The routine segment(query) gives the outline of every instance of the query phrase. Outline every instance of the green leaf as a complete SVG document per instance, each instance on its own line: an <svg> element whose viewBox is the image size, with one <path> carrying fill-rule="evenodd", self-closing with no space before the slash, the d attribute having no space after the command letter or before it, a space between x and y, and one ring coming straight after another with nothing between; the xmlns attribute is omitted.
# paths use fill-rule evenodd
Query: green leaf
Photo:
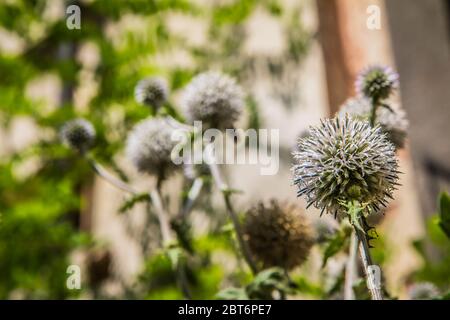
<svg viewBox="0 0 450 320"><path fill-rule="evenodd" d="M272 0L273 1L268 1L265 5L266 9L273 15L275 16L279 16L281 15L283 10L282 6L278 1Z"/></svg>
<svg viewBox="0 0 450 320"><path fill-rule="evenodd" d="M140 202L149 201L149 198L148 193L141 193L139 194L133 195L130 199L126 200L122 205L119 210L120 213L124 213L125 212L132 209L136 204Z"/></svg>
<svg viewBox="0 0 450 320"><path fill-rule="evenodd" d="M171 245L166 249L166 253L169 258L170 261L172 266L174 269L178 267L180 263L182 263L184 258L184 254L182 249L179 246L175 245Z"/></svg>
<svg viewBox="0 0 450 320"><path fill-rule="evenodd" d="M333 238L331 238L327 245L325 249L323 261L322 265L322 269L326 264L329 258L333 257L335 255L346 247L347 247L349 242L348 231L344 230L341 230L341 231L335 234Z"/></svg>
<svg viewBox="0 0 450 320"><path fill-rule="evenodd" d="M249 297L253 299L272 299L272 294L274 290L278 290L284 293L290 293L294 292L293 288L290 285L289 280L286 276L284 270L278 267L274 267L262 271L256 275L253 281L247 286L246 290Z"/></svg>
<svg viewBox="0 0 450 320"><path fill-rule="evenodd" d="M192 242L193 241L191 232L191 228L188 222L184 219L174 219L171 221L171 225L172 229L176 232L177 238L181 247L191 254L194 253L194 250Z"/></svg>
<svg viewBox="0 0 450 320"><path fill-rule="evenodd" d="M294 281L290 286L295 288L297 292L304 294L310 295L318 298L322 297L325 293L320 284L312 283L308 278L304 276L301 276L293 280Z"/></svg>
<svg viewBox="0 0 450 320"><path fill-rule="evenodd" d="M414 249L415 249L417 253L419 253L421 257L425 259L426 256L425 252L424 241L422 240L416 240L412 242L412 245Z"/></svg>
<svg viewBox="0 0 450 320"><path fill-rule="evenodd" d="M248 128L257 130L261 128L262 124L261 121L261 117L260 117L258 104L254 97L250 95L247 99L247 103L246 104L249 115L249 118L247 126Z"/></svg>
<svg viewBox="0 0 450 320"><path fill-rule="evenodd" d="M229 196L233 194L243 194L243 191L238 189L228 188L224 190L223 191L223 192L225 196Z"/></svg>
<svg viewBox="0 0 450 320"><path fill-rule="evenodd" d="M450 197L448 193L444 192L442 192L440 196L439 203L439 212L440 220L439 225L449 239L450 239Z"/></svg>
<svg viewBox="0 0 450 320"><path fill-rule="evenodd" d="M253 279L253 284L257 286L263 285L273 280L279 281L280 280L284 278L283 270L281 268L275 267L274 268L270 268L262 271L256 275L254 281Z"/></svg>
<svg viewBox="0 0 450 320"><path fill-rule="evenodd" d="M370 300L370 294L367 288L366 280L362 278L359 278L355 283L353 286L354 293L357 300Z"/></svg>
<svg viewBox="0 0 450 320"><path fill-rule="evenodd" d="M439 297L439 300L450 300L450 291L447 292Z"/></svg>
<svg viewBox="0 0 450 320"><path fill-rule="evenodd" d="M249 298L244 288L227 288L217 293L216 298L220 300L248 300Z"/></svg>

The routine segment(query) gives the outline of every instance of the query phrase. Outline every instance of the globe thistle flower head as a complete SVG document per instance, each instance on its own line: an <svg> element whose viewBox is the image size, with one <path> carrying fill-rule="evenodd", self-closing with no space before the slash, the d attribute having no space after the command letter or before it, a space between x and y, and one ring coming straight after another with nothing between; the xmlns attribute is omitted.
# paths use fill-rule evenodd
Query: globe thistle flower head
<svg viewBox="0 0 450 320"><path fill-rule="evenodd" d="M357 92L362 96L376 100L380 100L388 98L393 91L398 87L398 81L399 77L397 73L393 71L392 67L376 65L368 67L361 72L358 76L355 84Z"/></svg>
<svg viewBox="0 0 450 320"><path fill-rule="evenodd" d="M408 291L408 295L411 300L429 300L437 297L441 294L440 293L437 287L431 283L427 282L421 282L423 283L418 283L414 284L410 287Z"/></svg>
<svg viewBox="0 0 450 320"><path fill-rule="evenodd" d="M389 141L393 143L397 150L404 147L409 125L409 121L407 120L406 113L401 108L389 108L382 106L377 107L376 119L376 123L379 123L383 132L387 134ZM368 120L371 112L372 106L370 102L367 98L361 97L359 98L350 98L344 103L339 112L339 116L343 117L347 114L360 120Z"/></svg>
<svg viewBox="0 0 450 320"><path fill-rule="evenodd" d="M188 120L192 123L195 121L202 121L204 129L215 128L221 130L229 128L233 128L234 123L239 117L244 107L243 92L240 86L237 85L234 79L224 74L217 72L207 72L200 74L193 79L187 87L183 99L183 103Z"/></svg>
<svg viewBox="0 0 450 320"><path fill-rule="evenodd" d="M298 151L298 141L301 139L307 138L310 135L309 130L310 129L305 129L299 132L301 133L298 134L294 144L293 145L291 149L291 153Z"/></svg>
<svg viewBox="0 0 450 320"><path fill-rule="evenodd" d="M70 120L64 124L60 131L60 136L63 143L72 148L82 153L86 152L93 144L96 134L95 130L92 124L88 121L79 117L78 119Z"/></svg>
<svg viewBox="0 0 450 320"><path fill-rule="evenodd" d="M398 164L395 155L395 148L381 131L381 126L371 127L367 121L359 121L348 116L343 118L327 119L317 126L310 129L311 136L300 140L298 150L294 154L296 163L293 167L294 181L298 188L298 196L305 196L308 203L308 207L312 205L321 210L321 214L325 212L341 216L345 216L347 212L346 204L356 200L362 205L362 213L366 216L373 211L377 212L388 203L386 198L391 198L398 179Z"/></svg>
<svg viewBox="0 0 450 320"><path fill-rule="evenodd" d="M244 233L250 249L253 256L263 263L265 267L279 266L287 269L291 269L302 264L307 258L314 240L313 232L308 219L300 208L295 205L286 203L280 203L272 199L269 203L260 202L248 211L245 218L244 229Z"/></svg>
<svg viewBox="0 0 450 320"><path fill-rule="evenodd" d="M178 142L172 139L172 134L177 128L173 123L166 118L151 118L142 121L133 128L127 139L126 146L126 153L127 157L133 164L139 172L147 173L152 175L165 176L172 169L177 168L171 158L171 153Z"/></svg>
<svg viewBox="0 0 450 320"><path fill-rule="evenodd" d="M166 102L168 95L168 88L167 83L163 79L155 77L149 77L143 79L139 81L135 87L134 93L135 99L138 103L152 107L157 110Z"/></svg>

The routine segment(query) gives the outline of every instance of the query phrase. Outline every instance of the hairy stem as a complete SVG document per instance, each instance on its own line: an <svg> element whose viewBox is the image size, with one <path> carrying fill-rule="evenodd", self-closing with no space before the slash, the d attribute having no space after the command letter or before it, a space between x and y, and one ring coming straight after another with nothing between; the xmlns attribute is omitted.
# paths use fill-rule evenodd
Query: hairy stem
<svg viewBox="0 0 450 320"><path fill-rule="evenodd" d="M97 175L105 180L118 189L136 196L139 193L129 185L123 181L114 176L110 173L100 164L91 157L86 156L86 158L93 170ZM130 219L128 215L124 215L124 221L126 230L129 235L137 241L138 240L135 234L132 230L132 225ZM147 250L143 244L142 247L144 252Z"/></svg>
<svg viewBox="0 0 450 320"><path fill-rule="evenodd" d="M155 190L150 191L149 195L154 208L160 226L162 241L164 247L170 245L173 241L170 229L170 225L168 217L163 207L161 198L160 193L158 189L153 189Z"/></svg>
<svg viewBox="0 0 450 320"><path fill-rule="evenodd" d="M370 117L369 119L370 123L371 126L374 127L376 123L376 114L379 103L378 99L376 98L372 98L371 101L371 105L372 105Z"/></svg>
<svg viewBox="0 0 450 320"><path fill-rule="evenodd" d="M344 296L344 300L355 300L355 296L353 286L357 277L357 261L358 243L358 239L354 230L351 235L350 242L349 254L348 259L346 265L345 273Z"/></svg>
<svg viewBox="0 0 450 320"><path fill-rule="evenodd" d="M187 216L191 211L199 195L204 183L203 178L199 177L197 177L192 184L192 185L188 193L187 198L178 215L179 218L183 218Z"/></svg>
<svg viewBox="0 0 450 320"><path fill-rule="evenodd" d="M368 288L372 298L372 300L383 300L383 296L380 283L377 283L372 271L373 264L370 253L367 238L365 234L359 229L355 227L355 231L359 242L359 249L360 255L364 270L367 281ZM360 217L360 223L362 226L362 220ZM379 281L381 278L381 273L378 278Z"/></svg>
<svg viewBox="0 0 450 320"><path fill-rule="evenodd" d="M149 199L153 206L159 223L163 245L163 247L167 247L174 242L171 232L170 222L169 221L168 216L164 209L160 194L160 190L162 182L159 178L157 184L157 188L149 192ZM126 183L112 175L98 163L94 159L87 157L88 161L95 173L119 189L134 195L139 193ZM178 265L174 266L177 276L177 280L184 295L187 299L191 299L190 293L184 267L180 262Z"/></svg>
<svg viewBox="0 0 450 320"><path fill-rule="evenodd" d="M230 195L231 197L230 191L227 185L223 180L218 165L210 152L210 157L208 165L210 169L213 179L216 185L221 192L223 196L227 212L233 224L236 234L237 240L245 260L250 268L253 274L257 274L257 268L249 249L247 243L244 239L243 234L237 214L231 202Z"/></svg>
<svg viewBox="0 0 450 320"><path fill-rule="evenodd" d="M133 194L137 194L136 190L135 190L129 185L111 174L105 169L97 162L93 159L87 156L87 160L90 165L94 171L96 173L101 177L110 183L114 186L123 191Z"/></svg>
<svg viewBox="0 0 450 320"><path fill-rule="evenodd" d="M176 273L177 271L177 280L182 291L184 297L189 300L193 298L192 297L188 283L188 280L186 275L186 271L184 263L178 263Z"/></svg>
<svg viewBox="0 0 450 320"><path fill-rule="evenodd" d="M164 208L160 193L160 190L162 185L162 181L158 181L156 189L150 191L149 195L153 205L159 222L161 233L162 238L163 246L167 248L175 242L172 236L170 224L168 215ZM171 261L176 273L178 283L186 299L191 299L191 296L188 283L186 276L184 265L183 263L179 261L175 263Z"/></svg>

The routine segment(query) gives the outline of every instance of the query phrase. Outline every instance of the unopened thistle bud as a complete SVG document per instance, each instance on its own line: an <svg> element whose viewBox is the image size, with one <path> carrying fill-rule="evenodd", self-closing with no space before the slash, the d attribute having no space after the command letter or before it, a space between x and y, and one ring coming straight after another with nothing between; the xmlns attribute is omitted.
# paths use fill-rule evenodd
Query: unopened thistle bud
<svg viewBox="0 0 450 320"><path fill-rule="evenodd" d="M195 121L202 121L204 129L212 128L216 128L220 130L229 128L233 128L234 123L238 118L242 112L244 105L242 89L237 85L235 80L227 75L216 72L208 72L197 75L187 87L183 99L183 103L188 120L192 123Z"/></svg>
<svg viewBox="0 0 450 320"><path fill-rule="evenodd" d="M400 149L404 147L409 123L406 117L406 113L400 108L388 108L383 106L377 107L376 119L376 123L379 123L383 132L387 134L388 138L394 145L396 149ZM339 116L343 117L347 114L360 120L369 120L371 112L372 106L370 102L367 98L362 97L360 98L350 98L344 103L339 112Z"/></svg>
<svg viewBox="0 0 450 320"><path fill-rule="evenodd" d="M356 90L360 95L377 101L382 100L388 98L393 91L398 87L398 79L399 77L397 73L393 71L393 69L387 66L380 66L377 65L368 67L361 72L358 76L355 84Z"/></svg>
<svg viewBox="0 0 450 320"><path fill-rule="evenodd" d="M387 198L391 198L398 180L398 164L395 155L395 148L382 132L380 126L373 127L366 121L359 121L346 116L343 118L327 119L318 126L311 128L309 137L300 139L298 149L294 154L296 165L292 168L294 176L294 182L298 188L298 196L305 196L309 206L313 205L324 212L345 217L347 211L346 204L357 200L362 205L362 213L366 216L373 211L378 212L380 208L387 205Z"/></svg>
<svg viewBox="0 0 450 320"><path fill-rule="evenodd" d="M168 95L168 88L167 83L163 79L154 77L148 77L150 78L145 78L139 81L136 86L134 91L135 99L138 103L152 107L157 110L166 102Z"/></svg>
<svg viewBox="0 0 450 320"><path fill-rule="evenodd" d="M63 143L72 148L82 153L86 152L92 146L95 139L96 133L94 128L92 124L88 121L84 119L79 118L77 119L71 120L65 123L61 129L60 134L61 139Z"/></svg>
<svg viewBox="0 0 450 320"><path fill-rule="evenodd" d="M261 202L248 211L245 218L244 231L250 249L253 255L264 264L264 267L279 266L287 269L291 269L302 264L307 258L314 240L313 232L308 219L301 208L293 204L281 203L273 200L266 204Z"/></svg>
<svg viewBox="0 0 450 320"><path fill-rule="evenodd" d="M126 154L128 158L134 165L138 171L158 176L166 176L171 169L175 169L176 167L171 158L171 153L178 142L172 139L172 133L177 129L172 122L165 118L151 118L142 121L134 127L128 137L126 145Z"/></svg>

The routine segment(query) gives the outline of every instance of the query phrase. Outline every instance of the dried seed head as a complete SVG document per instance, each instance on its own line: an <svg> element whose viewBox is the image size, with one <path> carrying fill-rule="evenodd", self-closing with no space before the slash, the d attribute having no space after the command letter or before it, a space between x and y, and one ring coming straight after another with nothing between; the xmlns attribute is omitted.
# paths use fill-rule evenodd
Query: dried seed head
<svg viewBox="0 0 450 320"><path fill-rule="evenodd" d="M302 264L307 258L314 240L313 232L307 218L304 214L302 209L292 204L283 203L281 204L274 200L266 204L261 202L250 209L246 214L244 226L244 232L251 251L254 256L263 263L265 267L278 266L288 269L291 269Z"/></svg>
<svg viewBox="0 0 450 320"><path fill-rule="evenodd" d="M397 73L393 71L393 69L387 66L382 66L376 65L365 68L358 76L355 84L356 90L360 95L377 100L384 99L388 98L393 91L398 87L398 81L399 77Z"/></svg>
<svg viewBox="0 0 450 320"><path fill-rule="evenodd" d="M72 148L82 153L86 152L93 144L96 134L95 130L92 124L88 121L84 119L78 118L79 119L70 120L64 124L60 131L60 136L63 143Z"/></svg>
<svg viewBox="0 0 450 320"><path fill-rule="evenodd" d="M423 283L418 283L414 284L410 287L408 291L408 295L411 300L429 300L435 298L440 295L440 293L437 287L431 283L427 282L421 282Z"/></svg>
<svg viewBox="0 0 450 320"><path fill-rule="evenodd" d="M393 108L391 109L381 106L377 108L376 123L379 123L383 132L387 134L388 138L398 150L404 147L409 123L406 117L406 113L401 108ZM343 117L346 113L360 120L367 120L369 119L372 107L370 101L366 98L350 98L344 103L339 112L339 116Z"/></svg>
<svg viewBox="0 0 450 320"><path fill-rule="evenodd" d="M148 77L150 78L145 78L139 81L136 86L134 91L135 99L138 103L152 107L156 110L160 108L166 101L168 96L168 87L166 81L160 78L154 77Z"/></svg>
<svg viewBox="0 0 450 320"><path fill-rule="evenodd" d="M238 118L242 112L244 105L242 89L237 85L235 80L227 75L216 72L208 72L197 75L187 87L183 99L183 103L188 119L192 124L195 121L202 121L204 129L213 128L221 129L233 128L234 123Z"/></svg>
<svg viewBox="0 0 450 320"><path fill-rule="evenodd" d="M178 142L172 139L172 133L178 128L174 123L167 118L149 118L138 123L132 130L128 137L126 145L126 154L128 158L134 165L138 171L147 173L153 175L165 176L172 169L177 168L171 158L171 152Z"/></svg>
<svg viewBox="0 0 450 320"><path fill-rule="evenodd" d="M296 163L293 168L294 182L298 187L298 196L305 196L308 202L308 207L312 205L324 212L342 216L346 215L345 203L356 200L363 204L363 212L366 216L371 212L377 212L381 206L387 206L386 197L392 198L392 194L398 179L398 164L395 155L395 147L389 142L379 126L372 128L368 122L355 120L346 115L344 118L327 119L318 126L311 128L309 137L299 140L298 151L294 152L294 156Z"/></svg>

